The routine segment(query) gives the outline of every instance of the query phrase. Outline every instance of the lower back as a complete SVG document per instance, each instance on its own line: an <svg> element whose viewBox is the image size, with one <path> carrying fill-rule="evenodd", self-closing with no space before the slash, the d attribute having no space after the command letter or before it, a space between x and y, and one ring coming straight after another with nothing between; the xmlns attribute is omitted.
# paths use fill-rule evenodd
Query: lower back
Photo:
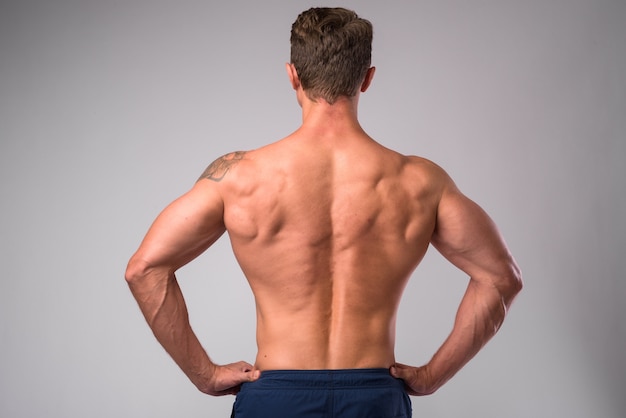
<svg viewBox="0 0 626 418"><path fill-rule="evenodd" d="M335 317L314 319L316 315L300 314L275 315L269 320L259 320L257 326L257 334L258 350L255 367L261 370L293 369L306 370L375 368L389 368L394 362L394 349L393 330L395 326L392 319L384 315L372 318L339 319Z"/></svg>

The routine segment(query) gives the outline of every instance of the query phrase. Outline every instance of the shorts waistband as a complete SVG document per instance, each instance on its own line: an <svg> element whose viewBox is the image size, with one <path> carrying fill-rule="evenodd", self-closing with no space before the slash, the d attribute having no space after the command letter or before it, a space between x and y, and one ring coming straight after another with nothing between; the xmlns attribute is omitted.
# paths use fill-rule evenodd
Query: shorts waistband
<svg viewBox="0 0 626 418"><path fill-rule="evenodd" d="M297 388L347 388L354 387L358 388L377 387L385 387L401 385L400 380L391 376L389 370L384 368L372 368L368 369L350 369L328 370L272 370L262 371L259 379L252 383L254 387L260 389L266 388L277 389L282 387L294 389Z"/></svg>

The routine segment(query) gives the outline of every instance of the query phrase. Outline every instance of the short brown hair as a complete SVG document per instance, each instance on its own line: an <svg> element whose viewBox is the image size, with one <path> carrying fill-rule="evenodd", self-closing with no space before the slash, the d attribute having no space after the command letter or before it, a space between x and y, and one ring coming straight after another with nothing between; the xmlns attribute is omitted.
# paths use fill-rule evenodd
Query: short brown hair
<svg viewBox="0 0 626 418"><path fill-rule="evenodd" d="M355 12L342 8L311 8L298 16L291 29L291 63L295 66L301 85L311 100L322 98L332 105L339 96L353 97L357 92L371 63L371 47L373 36L373 29L370 22L357 16Z"/></svg>

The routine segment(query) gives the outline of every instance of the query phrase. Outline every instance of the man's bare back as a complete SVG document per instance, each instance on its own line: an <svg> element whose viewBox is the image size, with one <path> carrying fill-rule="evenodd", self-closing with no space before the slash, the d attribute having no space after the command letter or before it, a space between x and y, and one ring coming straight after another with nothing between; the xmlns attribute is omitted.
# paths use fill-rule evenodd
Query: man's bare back
<svg viewBox="0 0 626 418"><path fill-rule="evenodd" d="M319 90L306 90L294 63L286 64L289 80L302 110L302 126L287 138L253 151L231 153L213 162L189 191L172 203L158 216L126 269L127 282L155 336L188 377L203 392L214 395L237 393L243 383L257 380L264 370L358 369L388 368L391 376L404 381L403 396L432 394L461 369L497 331L522 284L519 269L494 223L480 207L463 195L441 168L423 158L403 156L378 144L363 131L357 119L358 99L371 83L375 69L368 66L371 26L346 9L312 9L299 16L292 31L292 48L319 41L321 33L347 30L364 51L350 51L342 65L357 59L359 72L333 69ZM190 327L184 300L174 272L209 248L227 230L237 259L254 293L257 311L257 357L253 365L244 361L219 366L211 360ZM405 286L430 244L469 277L467 290L459 306L453 330L427 364L417 367L397 363L394 354L396 313ZM346 76L357 84L334 85L337 75ZM306 47L296 54L296 61L309 59ZM314 67L325 58L312 61L314 79L323 68ZM348 39L342 35L330 43ZM328 51L318 47L322 57Z"/></svg>
<svg viewBox="0 0 626 418"><path fill-rule="evenodd" d="M252 152L225 156L208 169L207 177L219 175L228 167L228 173L217 186L224 201L224 221L236 256L254 292L257 308L257 337L259 350L255 365L258 369L338 369L376 367L389 368L394 362L394 336L396 312L402 292L409 276L425 253L435 226L437 205L444 180L440 169L423 159L404 157L379 145L361 131L357 130L340 137L319 137L299 132L279 142Z"/></svg>
<svg viewBox="0 0 626 418"><path fill-rule="evenodd" d="M385 367L403 378L430 379L412 390L415 394L433 392L463 366L497 330L519 287L517 267L491 220L475 203L463 196L441 168L423 158L403 156L376 143L355 122L354 101L347 100L335 105L304 103L306 117L302 127L287 138L254 151L230 153L211 164L192 189L160 214L129 264L127 275L130 285L155 333L161 328L166 338L160 341L184 370L196 355L203 359L187 373L193 381L193 375L213 366L185 320L176 325L166 315L159 326L160 311L185 307L172 272L198 256L227 230L238 261L254 293L257 310L257 357L254 365L238 364L243 373L274 369L339 369ZM395 321L399 301L408 278L422 258L431 243L446 257L472 278L458 314L455 329L435 357L427 377L419 377L420 369L397 364L394 357ZM197 352L190 356L188 347L179 348L179 338L191 338ZM153 297L160 292L175 295L178 302L169 308L164 299ZM175 338L166 330L181 326L181 336ZM140 304L145 297L154 299L153 303ZM477 307L470 301L481 300Z"/></svg>

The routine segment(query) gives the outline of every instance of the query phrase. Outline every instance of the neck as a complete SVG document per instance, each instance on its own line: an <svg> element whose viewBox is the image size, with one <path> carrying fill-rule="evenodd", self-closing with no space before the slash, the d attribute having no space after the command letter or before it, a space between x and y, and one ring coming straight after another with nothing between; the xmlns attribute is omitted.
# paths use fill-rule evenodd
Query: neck
<svg viewBox="0 0 626 418"><path fill-rule="evenodd" d="M301 129L314 131L319 136L326 136L343 135L348 132L363 131L358 121L357 112L358 96L353 98L341 97L332 105L322 99L318 99L314 102L307 98L302 99L302 125Z"/></svg>

